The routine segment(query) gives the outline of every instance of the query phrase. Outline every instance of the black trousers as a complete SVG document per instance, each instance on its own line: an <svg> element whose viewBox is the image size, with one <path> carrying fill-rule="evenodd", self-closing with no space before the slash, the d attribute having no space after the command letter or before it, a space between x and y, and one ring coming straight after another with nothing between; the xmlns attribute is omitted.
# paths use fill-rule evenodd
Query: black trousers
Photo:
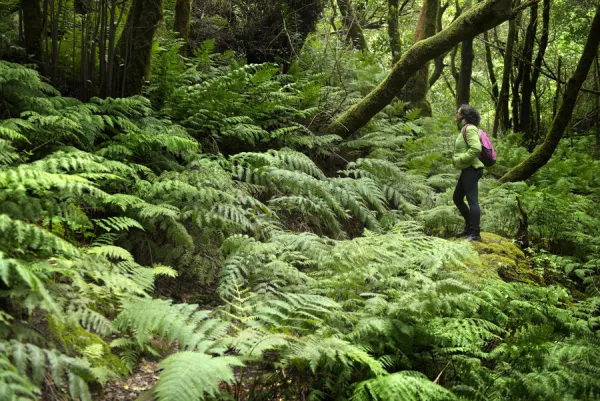
<svg viewBox="0 0 600 401"><path fill-rule="evenodd" d="M483 175L483 168L476 169L471 166L462 170L453 195L453 200L460 213L465 220L466 226L472 233L480 234L480 216L481 214L478 199L478 181ZM468 206L464 201L466 195Z"/></svg>

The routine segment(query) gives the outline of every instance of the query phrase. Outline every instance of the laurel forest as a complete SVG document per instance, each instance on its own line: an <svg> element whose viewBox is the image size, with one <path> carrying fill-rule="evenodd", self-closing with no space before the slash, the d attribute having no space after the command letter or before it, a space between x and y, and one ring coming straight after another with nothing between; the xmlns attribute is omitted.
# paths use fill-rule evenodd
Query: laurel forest
<svg viewBox="0 0 600 401"><path fill-rule="evenodd" d="M376 401L442 400L497 401L599 400L600 396L600 131L600 3L590 0L280 0L0 0L0 400L89 401L93 400ZM495 149L496 161L478 182L481 241L455 237L465 223L455 204L457 144L469 149L457 127L467 104L474 107Z"/></svg>

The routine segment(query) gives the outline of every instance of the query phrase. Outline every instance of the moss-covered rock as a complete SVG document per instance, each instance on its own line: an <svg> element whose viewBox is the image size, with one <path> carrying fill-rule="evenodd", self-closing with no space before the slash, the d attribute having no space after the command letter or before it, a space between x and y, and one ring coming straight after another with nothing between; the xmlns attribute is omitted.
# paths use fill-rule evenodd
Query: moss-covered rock
<svg viewBox="0 0 600 401"><path fill-rule="evenodd" d="M526 256L513 241L498 235L490 233L482 233L482 242L471 242L472 246L479 256L479 263L468 263L469 273L480 278L486 278L499 277L506 281L515 281L542 284L544 283L543 277L531 267L531 263Z"/></svg>
<svg viewBox="0 0 600 401"><path fill-rule="evenodd" d="M102 355L96 358L91 358L92 365L96 367L105 367L122 376L128 374L128 370L120 358L112 353L108 344L98 336L83 329L78 323L59 321L51 317L49 319L49 328L55 340L61 344L69 355L83 356L86 349L90 350L94 345L96 349L100 345L102 349Z"/></svg>

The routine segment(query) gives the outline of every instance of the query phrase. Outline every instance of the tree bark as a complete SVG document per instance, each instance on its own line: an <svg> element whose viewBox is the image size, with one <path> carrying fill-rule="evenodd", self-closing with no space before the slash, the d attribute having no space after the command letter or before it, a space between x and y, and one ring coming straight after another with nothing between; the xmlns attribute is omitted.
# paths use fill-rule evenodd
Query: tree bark
<svg viewBox="0 0 600 401"><path fill-rule="evenodd" d="M174 31L178 33L179 38L183 39L187 43L189 36L189 27L191 12L192 0L177 0L176 3L174 17Z"/></svg>
<svg viewBox="0 0 600 401"><path fill-rule="evenodd" d="M520 120L516 130L525 134L525 139L529 142L531 133L529 129L532 125L532 115L531 96L533 91L532 72L532 66L531 62L533 57L534 43L537 29L538 9L538 4L534 3L530 9L530 19L527 28L523 53L522 55L526 62L522 63L522 84L520 110Z"/></svg>
<svg viewBox="0 0 600 401"><path fill-rule="evenodd" d="M150 68L152 44L155 31L162 18L162 0L133 0L123 31L117 45L117 53L119 61L115 64L118 88L115 93L121 96L131 96L141 93L143 81Z"/></svg>
<svg viewBox="0 0 600 401"><path fill-rule="evenodd" d="M456 106L459 107L463 104L469 104L470 100L470 87L472 72L472 68L474 56L473 45L473 38L462 41L461 50L461 65L459 75L459 79L457 87Z"/></svg>
<svg viewBox="0 0 600 401"><path fill-rule="evenodd" d="M434 59L434 70L429 79L429 87L432 87L434 83L438 80L442 73L445 66L444 59L447 54L448 53L444 53ZM449 2L440 8L437 18L437 28L436 32L442 31L443 27L442 21L444 13L449 6Z"/></svg>
<svg viewBox="0 0 600 401"><path fill-rule="evenodd" d="M421 116L432 116L432 111L431 106L426 97L429 89L429 62L426 62L424 66L419 69L406 84L403 90L399 96L401 100L408 102L414 107L421 109ZM415 44L435 35L437 24L440 5L440 0L424 0L420 13L419 19L417 23L414 39Z"/></svg>
<svg viewBox="0 0 600 401"><path fill-rule="evenodd" d="M330 134L336 134L343 138L347 137L363 126L376 114L392 101L401 88L405 85L411 76L430 60L441 54L448 51L457 44L507 20L513 15L510 0L486 0L462 15L445 29L434 36L417 43L406 52L385 79L369 94L360 102L355 105L328 126L326 132Z"/></svg>
<svg viewBox="0 0 600 401"><path fill-rule="evenodd" d="M559 56L557 64L557 83L554 97L553 102L553 109L552 118L554 119L556 116L558 110L560 97L560 93L562 88L561 82L562 83L561 77L562 75L562 56Z"/></svg>
<svg viewBox="0 0 600 401"><path fill-rule="evenodd" d="M548 43L549 33L550 9L550 0L544 0L543 13L543 20L542 31L539 44L538 51L534 64L534 68L532 74L531 84L534 89L534 93L536 98L536 120L531 125L529 129L530 132L534 132L534 140L536 140L539 135L539 124L540 120L539 99L537 92L537 82L539 78L542 64Z"/></svg>
<svg viewBox="0 0 600 401"><path fill-rule="evenodd" d="M361 26L353 6L349 0L337 0L338 6L343 19L344 26L347 31L347 38L351 43L354 48L364 51L368 51L368 46Z"/></svg>
<svg viewBox="0 0 600 401"><path fill-rule="evenodd" d="M392 66L400 59L402 50L401 47L401 40L398 27L398 18L399 12L398 8L399 4L399 0L388 0L387 3L388 7L387 22L387 28L390 45L392 56Z"/></svg>
<svg viewBox="0 0 600 401"><path fill-rule="evenodd" d="M594 159L599 160L600 158L600 96L596 96L596 112L595 125L596 141L593 154ZM598 55L596 55L595 62L595 68L594 81L596 90L600 90L600 61Z"/></svg>
<svg viewBox="0 0 600 401"><path fill-rule="evenodd" d="M579 92L587 76L593 61L597 54L598 46L600 42L600 4L596 8L595 15L586 42L584 49L573 76L569 79L561 104L543 144L536 149L527 159L510 171L500 179L500 182L512 182L525 180L532 176L537 170L545 165L551 157L554 151L558 145L567 126L571 119Z"/></svg>
<svg viewBox="0 0 600 401"><path fill-rule="evenodd" d="M519 90L523 75L522 62L519 57L513 57L513 61L514 69L511 71L513 80L512 85L511 102L512 120L512 124L509 123L508 127L516 131L515 127L519 127L519 114L520 94ZM521 23L521 19L519 15L516 19L516 26L514 42L516 47L518 47L519 41L519 35Z"/></svg>
<svg viewBox="0 0 600 401"><path fill-rule="evenodd" d="M33 60L36 64L41 65L43 61L43 36L44 23L40 0L21 0L21 6L23 18L24 40L25 48L27 53L32 56Z"/></svg>
<svg viewBox="0 0 600 401"><path fill-rule="evenodd" d="M499 96L499 92L497 79L495 73L491 51L491 46L490 48L488 34L487 30L484 34L485 45L486 61L489 77L492 88L491 87L492 95L492 99L495 104L498 100Z"/></svg>
<svg viewBox="0 0 600 401"><path fill-rule="evenodd" d="M508 126L509 116L508 102L510 82L510 75L512 63L512 57L514 42L514 37L516 28L516 24L514 20L509 21L509 28L507 37L506 48L504 55L504 62L502 82L497 104L494 122L493 137L497 138L499 131L505 132Z"/></svg>

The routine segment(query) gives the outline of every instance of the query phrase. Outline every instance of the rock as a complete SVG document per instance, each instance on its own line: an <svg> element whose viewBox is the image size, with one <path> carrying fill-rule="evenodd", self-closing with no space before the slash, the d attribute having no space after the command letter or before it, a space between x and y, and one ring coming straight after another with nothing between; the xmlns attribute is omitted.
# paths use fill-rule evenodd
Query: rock
<svg viewBox="0 0 600 401"><path fill-rule="evenodd" d="M482 233L482 242L471 242L472 247L477 253L479 257L479 266L471 266L470 273L481 278L501 277L504 281L544 284L544 277L532 268L530 261L517 245L511 240L495 234L489 233Z"/></svg>

